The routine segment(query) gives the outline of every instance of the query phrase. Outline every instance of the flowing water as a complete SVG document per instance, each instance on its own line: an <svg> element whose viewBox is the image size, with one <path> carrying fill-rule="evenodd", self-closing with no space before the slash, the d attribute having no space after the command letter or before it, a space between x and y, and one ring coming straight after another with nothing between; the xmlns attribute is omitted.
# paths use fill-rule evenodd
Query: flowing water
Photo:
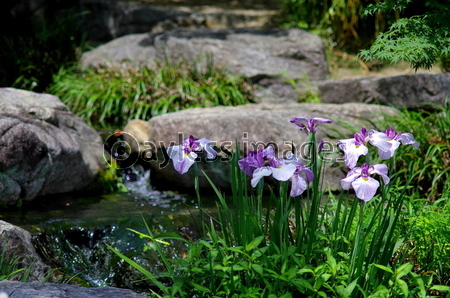
<svg viewBox="0 0 450 298"><path fill-rule="evenodd" d="M198 210L194 199L171 192L162 192L154 190L148 183L150 174L136 168L133 172L125 174L124 180L129 192L95 196L77 195L54 195L37 199L33 204L27 205L20 210L10 211L1 215L1 219L26 229L36 235L35 243L43 257L55 267L60 268L67 278L75 276L92 285L100 285L111 284L139 290L139 283L135 281L143 277L137 275L106 246L110 245L155 272L159 270L161 265L154 251L141 252L148 242L129 230L130 228L146 234L144 219L152 228L153 232L175 232L190 240L198 239ZM180 240L165 248L166 252L170 257L177 258L183 251L184 247Z"/></svg>

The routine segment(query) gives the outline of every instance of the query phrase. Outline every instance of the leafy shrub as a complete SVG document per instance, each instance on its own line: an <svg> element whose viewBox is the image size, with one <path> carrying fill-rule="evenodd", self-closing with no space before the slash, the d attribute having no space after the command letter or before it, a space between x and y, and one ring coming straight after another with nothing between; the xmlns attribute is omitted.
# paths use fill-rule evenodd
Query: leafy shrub
<svg viewBox="0 0 450 298"><path fill-rule="evenodd" d="M408 219L411 226L411 232L410 236L401 249L401 255L407 258L409 262L416 264L414 270L415 272L424 276L432 276L435 281L445 285L450 285L450 245L448 241L448 235L450 235L450 205L448 201L449 192L446 199L442 199L438 202L430 206L423 206L417 210L417 215L413 215Z"/></svg>
<svg viewBox="0 0 450 298"><path fill-rule="evenodd" d="M367 50L361 52L360 57L366 60L372 60L387 61L395 63L399 61L407 61L414 69L423 68L431 68L440 57L443 56L443 69L445 72L446 66L446 58L450 53L450 40L448 36L448 32L450 27L450 9L448 5L448 1L434 0L421 1L401 0L386 0L372 5L367 9L366 14L387 13L394 11L404 11L409 9L411 13L408 17L400 18L385 32L378 35L373 45Z"/></svg>
<svg viewBox="0 0 450 298"><path fill-rule="evenodd" d="M388 117L386 121L401 131L410 131L421 144L419 150L411 150L407 147L399 148L399 153L396 157L396 165L402 180L408 177L414 176L411 186L411 191L416 193L412 196L418 199L425 199L431 202L439 199L450 191L450 105L446 105L443 109L437 111L410 111L404 110L399 117Z"/></svg>
<svg viewBox="0 0 450 298"><path fill-rule="evenodd" d="M198 63L189 63L183 59L175 63L161 62L155 67L130 65L114 66L82 70L75 68L61 69L54 79L55 83L50 87L50 92L61 98L71 109L75 113L94 126L107 127L123 126L131 119L146 119L161 114L193 107L208 107L220 105L238 105L251 102L253 87L244 79L227 75L217 67L210 63L202 70L198 67Z"/></svg>

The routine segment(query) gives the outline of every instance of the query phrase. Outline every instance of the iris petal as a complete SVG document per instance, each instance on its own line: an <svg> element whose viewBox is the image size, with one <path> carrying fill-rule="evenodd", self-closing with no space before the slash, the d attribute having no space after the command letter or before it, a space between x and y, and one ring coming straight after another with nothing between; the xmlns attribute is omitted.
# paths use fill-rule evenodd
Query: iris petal
<svg viewBox="0 0 450 298"><path fill-rule="evenodd" d="M251 179L251 183L252 187L256 187L261 178L265 176L270 176L272 173L271 169L268 167L263 167L256 169L253 173L253 178Z"/></svg>
<svg viewBox="0 0 450 298"><path fill-rule="evenodd" d="M285 164L280 167L276 168L272 168L272 175L276 180L281 181L286 181L290 179L294 173L296 169L296 165L292 164Z"/></svg>
<svg viewBox="0 0 450 298"><path fill-rule="evenodd" d="M305 191L307 187L307 183L306 182L300 175L296 174L294 174L291 178L291 186L290 197L295 197L300 195Z"/></svg>
<svg viewBox="0 0 450 298"><path fill-rule="evenodd" d="M365 178L361 177L352 182L352 186L354 189L357 197L365 202L367 202L371 200L374 196L378 187L379 187L379 182L373 178L369 177Z"/></svg>

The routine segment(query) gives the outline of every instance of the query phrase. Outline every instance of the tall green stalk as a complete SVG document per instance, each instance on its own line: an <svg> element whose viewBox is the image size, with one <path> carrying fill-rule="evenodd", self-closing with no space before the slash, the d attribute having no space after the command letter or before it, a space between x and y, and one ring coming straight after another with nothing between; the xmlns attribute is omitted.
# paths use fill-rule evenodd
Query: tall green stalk
<svg viewBox="0 0 450 298"><path fill-rule="evenodd" d="M358 224L357 231L355 235L355 239L351 254L350 263L350 272L349 276L348 283L350 283L354 280L360 277L362 272L365 259L366 234L366 230L364 227L364 212L366 203L361 201L362 202L358 202L360 206Z"/></svg>
<svg viewBox="0 0 450 298"><path fill-rule="evenodd" d="M206 234L205 227L204 215L204 212L201 198L200 194L199 175L198 166L197 162L194 162L193 167L194 186L196 194L197 202L200 215L200 228L203 238Z"/></svg>
<svg viewBox="0 0 450 298"><path fill-rule="evenodd" d="M307 230L305 242L307 243L307 247L305 255L307 260L310 258L313 246L316 242L316 235L317 225L319 213L320 203L322 196L319 184L320 180L320 170L318 160L317 149L316 144L315 133L310 133L308 139L309 151L309 155L308 157L311 162L311 169L314 175L314 179L312 183L312 191L311 204L307 226Z"/></svg>

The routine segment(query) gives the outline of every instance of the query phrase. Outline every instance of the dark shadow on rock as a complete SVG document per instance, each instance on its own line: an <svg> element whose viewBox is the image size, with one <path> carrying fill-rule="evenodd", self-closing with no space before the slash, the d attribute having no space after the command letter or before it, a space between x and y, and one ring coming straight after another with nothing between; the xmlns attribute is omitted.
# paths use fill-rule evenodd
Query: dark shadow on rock
<svg viewBox="0 0 450 298"><path fill-rule="evenodd" d="M274 28L276 29L265 29L247 28L225 29L215 29L217 30L206 28L191 28L187 29L178 29L171 31L170 36L181 38L191 39L192 38L208 38L226 40L229 35L236 34L248 34L266 36L270 36L279 37L288 36L288 30L286 29ZM165 40L169 37L168 35L163 35L162 39Z"/></svg>
<svg viewBox="0 0 450 298"><path fill-rule="evenodd" d="M171 37L190 39L195 38L205 38L214 39L227 40L229 35L236 34L247 34L278 37L288 36L289 32L285 29L276 28L274 29L263 29L247 28L225 29L217 29L217 30L206 28L191 28L187 29L177 29L170 31L170 35L165 33L148 34L148 38L142 40L137 44L140 46L146 47L155 45L155 40L158 36L161 41L167 41Z"/></svg>

